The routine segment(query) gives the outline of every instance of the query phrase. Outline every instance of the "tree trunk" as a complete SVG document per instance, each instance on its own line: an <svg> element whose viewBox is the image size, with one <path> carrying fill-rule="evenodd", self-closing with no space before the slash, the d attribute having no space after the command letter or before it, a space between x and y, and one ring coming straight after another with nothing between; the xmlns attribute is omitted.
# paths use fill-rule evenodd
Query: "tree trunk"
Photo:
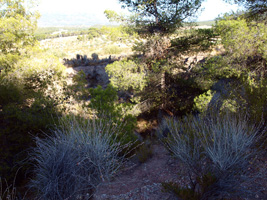
<svg viewBox="0 0 267 200"><path fill-rule="evenodd" d="M159 23L159 16L157 8L157 0L155 0L153 4L155 13L155 18L157 26Z"/></svg>

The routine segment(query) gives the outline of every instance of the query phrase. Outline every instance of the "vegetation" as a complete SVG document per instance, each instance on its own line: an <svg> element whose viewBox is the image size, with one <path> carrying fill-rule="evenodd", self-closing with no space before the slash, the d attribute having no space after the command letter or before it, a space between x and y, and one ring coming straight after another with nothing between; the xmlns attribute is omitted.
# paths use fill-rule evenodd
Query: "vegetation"
<svg viewBox="0 0 267 200"><path fill-rule="evenodd" d="M225 0L228 2L232 3L236 3L245 7L249 12L246 13L247 17L254 19L262 20L266 19L267 6L266 5L266 0Z"/></svg>
<svg viewBox="0 0 267 200"><path fill-rule="evenodd" d="M88 28L67 27L59 27L61 28L55 27L38 27L34 34L37 40L52 39L52 38L63 37L73 36L80 35L84 35L88 33Z"/></svg>
<svg viewBox="0 0 267 200"><path fill-rule="evenodd" d="M209 113L197 117L193 116L187 116L180 120L174 119L167 119L162 122L160 130L160 135L161 139L167 147L185 166L189 175L189 186L185 188L180 188L176 190L178 196L183 199L205 199L224 198L230 194L239 196L243 195L246 196L249 191L246 187L242 188L245 182L251 182L253 179L247 170L251 164L250 162L256 153L255 145L261 129L254 124L250 124L248 120L240 115L222 114L218 115L215 111L215 114ZM164 188L172 190L167 183ZM260 173L255 176L260 176Z"/></svg>
<svg viewBox="0 0 267 200"><path fill-rule="evenodd" d="M196 14L201 5L202 1L200 0L181 1L177 1L169 0L171 1L151 0L148 1L144 0L138 1L120 0L124 8L128 8L130 11L136 13L136 18L137 16L136 23L137 27L141 27L141 29L145 29L146 32L150 32L152 33L156 32L169 33L173 31L182 26L182 22L186 19Z"/></svg>
<svg viewBox="0 0 267 200"><path fill-rule="evenodd" d="M94 89L90 88L91 101L89 105L89 107L93 109L98 117L101 118L104 116L108 116L110 118L107 123L111 123L115 124L119 127L121 127L123 123L125 125L120 129L122 130L117 130L116 135L117 138L124 144L135 141L136 137L133 132L136 124L136 120L134 116L130 113L129 112L132 106L128 103L119 103L117 93L115 88L114 88L110 85L108 85L106 89L102 89L101 85Z"/></svg>
<svg viewBox="0 0 267 200"><path fill-rule="evenodd" d="M133 11L133 16L125 18L112 11L104 12L110 20L126 22L119 26L92 27L85 29L68 29L67 35L51 35L59 29L52 28L44 29L35 32L38 13L33 10L25 10L24 0L5 0L0 3L0 126L0 179L6 179L6 186L0 192L0 199L8 199L9 192L16 199L15 185L24 186L29 182L31 197L43 199L88 199L92 196L97 185L113 176L121 167L125 157L134 153L140 162L146 162L153 154L151 129L142 130L144 134L149 132L144 143L137 142L136 127L140 119L158 127L158 137L176 158L182 161L189 174L188 184L183 187L175 182L163 182L163 187L183 199L208 199L231 198L252 191L252 185L257 186L256 179L263 177L252 159L262 157L261 152L266 149L267 91L266 77L267 41L266 15L251 19L248 14L255 12L265 12L266 7L263 1L237 1L249 8L248 12L228 14L216 20L212 28L202 29L193 24L187 27L183 20L195 14L202 1L120 1L123 6ZM97 85L98 66L104 64L111 84ZM63 39L37 42L37 39L72 35L77 35L68 43L63 43ZM77 71L88 65L88 72ZM67 69L73 73L71 78L66 73ZM89 89L88 80L95 81ZM119 54L124 54L124 58L118 58ZM165 119L166 114L174 117ZM61 63L63 58L67 68Z"/></svg>
<svg viewBox="0 0 267 200"><path fill-rule="evenodd" d="M116 172L123 163L123 155L121 155L122 148L119 142L115 142L113 137L123 126L118 126L100 119L85 120L81 119L77 119L73 116L62 121L60 126L56 127L53 131L53 135L48 136L44 139L37 137L35 138L37 146L33 150L33 154L31 155L34 165L34 172L35 176L30 185L36 192L38 198L45 199L90 199L100 182L114 176Z"/></svg>
<svg viewBox="0 0 267 200"><path fill-rule="evenodd" d="M0 58L1 70L2 68L6 69L9 68L19 60L21 54L23 49L25 50L28 47L33 45L35 41L32 36L36 28L37 24L38 13L32 13L27 12L23 5L24 0L19 0L13 1L5 0L0 2L0 11L1 21L0 25L1 31L1 41L0 46L1 54Z"/></svg>

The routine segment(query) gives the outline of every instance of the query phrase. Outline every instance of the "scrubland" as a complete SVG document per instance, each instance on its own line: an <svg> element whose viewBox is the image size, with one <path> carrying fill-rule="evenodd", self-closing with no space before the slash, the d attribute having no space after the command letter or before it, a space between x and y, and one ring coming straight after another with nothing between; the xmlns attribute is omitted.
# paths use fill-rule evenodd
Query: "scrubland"
<svg viewBox="0 0 267 200"><path fill-rule="evenodd" d="M1 199L91 199L101 184L112 181L129 163L134 162L143 165L154 155L152 145L164 146L169 152L167 156L172 157L182 166L176 169L186 184L181 185L178 180L167 180L159 183L162 191L173 194L176 199L264 199L266 195L266 119L267 99L266 70L267 48L266 44L267 34L266 24L261 22L249 23L244 19L225 16L217 21L214 26L206 29L198 28L180 29L168 37L158 34L145 38L131 29L123 27L109 27L91 28L79 35L41 40L21 49L19 54L13 53L13 48L1 57L0 92L1 162L0 172L2 182ZM110 82L106 85L95 85L102 75L98 71L99 65L104 65ZM86 74L84 70L76 70L80 67L94 69ZM72 68L75 72L71 77L66 68ZM66 81L71 78L71 85Z"/></svg>

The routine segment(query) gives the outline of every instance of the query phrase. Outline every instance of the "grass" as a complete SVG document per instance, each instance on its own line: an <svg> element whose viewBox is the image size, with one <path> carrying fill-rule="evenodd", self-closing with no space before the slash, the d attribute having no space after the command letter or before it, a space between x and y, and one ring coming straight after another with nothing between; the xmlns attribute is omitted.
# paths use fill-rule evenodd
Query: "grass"
<svg viewBox="0 0 267 200"><path fill-rule="evenodd" d="M228 114L208 114L200 116L188 116L180 120L173 118L168 118L162 122L159 136L166 146L173 154L177 158L186 166L189 176L189 189L178 189L180 195L184 200L193 197L196 199L211 199L224 198L231 194L238 196L246 195L256 188L244 188L245 184L253 182L254 178L261 176L258 172L252 178L248 169L251 167L251 162L257 153L255 147L260 131L260 127L250 123L246 117L239 115Z"/></svg>
<svg viewBox="0 0 267 200"><path fill-rule="evenodd" d="M123 162L124 158L121 154L122 148L118 142L115 142L116 138L116 132L121 128L114 125L105 118L105 121L100 119L84 120L76 118L70 118L62 121L62 125L55 128L53 136L47 136L46 139L36 138L36 145L31 156L35 167L34 172L35 176L30 185L39 199L61 200L66 199L90 199L96 188L102 181L110 179L119 169Z"/></svg>

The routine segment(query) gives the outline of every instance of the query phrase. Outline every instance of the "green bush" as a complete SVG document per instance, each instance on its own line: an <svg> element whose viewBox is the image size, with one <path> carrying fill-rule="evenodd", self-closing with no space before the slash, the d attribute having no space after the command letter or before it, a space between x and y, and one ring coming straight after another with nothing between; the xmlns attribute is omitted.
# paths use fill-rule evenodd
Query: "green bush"
<svg viewBox="0 0 267 200"><path fill-rule="evenodd" d="M226 18L226 19L221 20L216 23L216 29L220 34L222 38L222 43L228 52L235 58L245 58L250 56L254 56L261 53L265 56L266 52L263 50L266 48L264 42L267 38L267 27L262 23L251 22L249 23L244 19L239 18L234 20L234 19L230 20Z"/></svg>
<svg viewBox="0 0 267 200"><path fill-rule="evenodd" d="M59 105L64 107L64 95L61 94L64 88L64 71L65 67L59 62L57 58L47 54L40 50L34 49L28 52L27 56L22 57L13 67L8 70L2 70L0 77L0 90L1 94L0 101L0 125L1 129L0 138L1 143L0 150L2 152L0 162L0 176L5 177L8 181L13 180L17 168L20 167L19 161L24 160L27 154L26 149L33 145L31 135L35 135L41 131L48 131L51 125L57 123L57 117L60 116L62 111L59 109ZM16 180L21 181L21 174L25 171L21 169Z"/></svg>
<svg viewBox="0 0 267 200"><path fill-rule="evenodd" d="M134 134L134 129L136 125L136 118L129 113L132 107L132 105L128 103L119 103L116 89L109 84L106 89L102 89L101 85L94 89L90 87L89 91L91 96L89 107L95 111L97 116L101 118L101 116L108 116L112 123L119 125L124 124L123 128L119 131L116 134L118 138L119 139L124 143L132 142L136 140L137 139L135 135Z"/></svg>
<svg viewBox="0 0 267 200"><path fill-rule="evenodd" d="M129 39L130 35L129 34L129 29L125 28L121 26L115 27L111 27L104 26L100 28L102 29L101 30L108 38L108 39L114 42L121 42L126 40Z"/></svg>
<svg viewBox="0 0 267 200"><path fill-rule="evenodd" d="M94 27L90 28L89 28L87 37L88 37L89 40L100 37L103 33L102 32L100 29L96 28L92 28Z"/></svg>
<svg viewBox="0 0 267 200"><path fill-rule="evenodd" d="M207 111L208 107L208 105L210 102L213 96L213 92L210 90L208 90L208 91L200 95L194 99L195 107L194 109L200 112L204 112Z"/></svg>
<svg viewBox="0 0 267 200"><path fill-rule="evenodd" d="M120 54L123 52L123 48L120 47L116 45L108 45L103 48L103 52L105 55L109 55Z"/></svg>
<svg viewBox="0 0 267 200"><path fill-rule="evenodd" d="M128 91L139 91L143 90L146 85L146 80L144 68L141 63L139 64L133 61L129 61L124 60L120 61L117 61L107 66L106 69L107 72L110 77L110 79L112 86L116 88L117 90Z"/></svg>
<svg viewBox="0 0 267 200"><path fill-rule="evenodd" d="M261 72L266 69L259 66L265 66L266 62L267 54L265 41L267 40L267 26L263 23L253 22L249 22L242 18L232 19L228 17L223 19L216 22L216 30L221 36L221 41L228 54L228 59L232 59L234 64L235 63L242 69L248 69L251 71L259 71Z"/></svg>

